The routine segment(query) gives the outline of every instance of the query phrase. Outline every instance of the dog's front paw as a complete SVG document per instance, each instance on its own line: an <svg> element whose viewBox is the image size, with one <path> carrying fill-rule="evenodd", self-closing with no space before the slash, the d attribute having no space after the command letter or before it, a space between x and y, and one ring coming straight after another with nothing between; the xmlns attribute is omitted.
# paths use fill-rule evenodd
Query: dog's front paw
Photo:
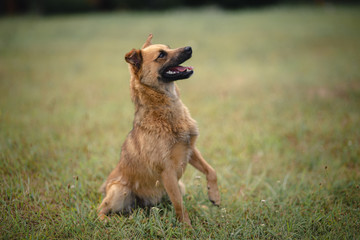
<svg viewBox="0 0 360 240"><path fill-rule="evenodd" d="M98 217L97 219L104 223L107 223L109 221L109 217L106 215L102 213L100 213L99 212Z"/></svg>
<svg viewBox="0 0 360 240"><path fill-rule="evenodd" d="M219 191L217 185L214 186L211 186L213 187L208 186L208 197L210 201L211 201L213 205L218 206L220 206L220 201L221 203Z"/></svg>

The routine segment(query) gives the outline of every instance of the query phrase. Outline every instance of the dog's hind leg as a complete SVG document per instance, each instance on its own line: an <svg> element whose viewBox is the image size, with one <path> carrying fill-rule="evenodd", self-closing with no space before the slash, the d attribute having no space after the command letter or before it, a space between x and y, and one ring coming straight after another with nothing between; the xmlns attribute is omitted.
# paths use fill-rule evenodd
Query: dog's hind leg
<svg viewBox="0 0 360 240"><path fill-rule="evenodd" d="M115 181L107 184L106 189L106 195L102 202L98 208L98 216L100 220L104 220L105 219L107 214L117 212L123 212L123 213L131 211L131 207L134 202L135 197L134 196L130 189L125 185L119 181Z"/></svg>
<svg viewBox="0 0 360 240"><path fill-rule="evenodd" d="M201 154L197 148L193 147L193 151L189 163L205 175L207 180L208 196L210 201L215 205L219 206L220 204L220 196L217 183L217 178L215 170L209 165L201 155Z"/></svg>

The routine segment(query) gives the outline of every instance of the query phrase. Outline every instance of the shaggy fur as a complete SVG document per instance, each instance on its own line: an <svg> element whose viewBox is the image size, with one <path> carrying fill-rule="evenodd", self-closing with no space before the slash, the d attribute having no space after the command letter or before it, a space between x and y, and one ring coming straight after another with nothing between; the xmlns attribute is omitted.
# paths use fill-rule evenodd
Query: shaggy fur
<svg viewBox="0 0 360 240"><path fill-rule="evenodd" d="M175 83L176 77L171 79L166 77L166 67L172 67L176 63L181 64L185 59L190 58L192 52L190 47L171 49L167 45L151 44L151 34L140 51L135 49L126 54L125 59L128 63L131 76L130 82L131 98L135 106L135 115L133 123L133 127L122 146L120 160L115 168L108 177L102 188L105 196L98 209L99 218L104 219L109 212L129 212L137 204L144 206L151 206L160 202L164 195L168 195L175 209L177 218L191 226L190 220L182 202L182 196L184 192L183 184L179 181L185 170L188 162L193 166L206 175L208 183L208 194L210 201L216 205L220 205L220 197L217 184L217 179L215 171L203 158L195 146L195 142L199 133L196 122L192 119L188 110L179 97L179 91ZM180 73L177 78L183 79L189 77L192 73L192 68Z"/></svg>

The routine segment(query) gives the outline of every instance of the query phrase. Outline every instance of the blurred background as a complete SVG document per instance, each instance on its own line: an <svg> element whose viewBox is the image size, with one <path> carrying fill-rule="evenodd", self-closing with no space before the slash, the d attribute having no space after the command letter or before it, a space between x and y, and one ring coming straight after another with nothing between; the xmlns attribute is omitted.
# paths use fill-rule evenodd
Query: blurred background
<svg viewBox="0 0 360 240"><path fill-rule="evenodd" d="M0 0L0 239L101 239L105 237L117 239L358 239L360 235L360 8L358 1L222 0L60 0ZM112 217L107 227L96 221L96 209L102 197L98 189L119 160L121 146L132 125L134 110L129 93L129 70L123 56L133 48L141 48L149 33L154 33L153 43L167 44L174 48L188 46L193 47L193 56L184 65L194 66L194 75L189 79L177 82L181 92L181 98L198 123L200 131L197 146L205 158L217 171L222 199L222 208L213 208L207 198L205 177L189 165L182 179L188 188L185 203L194 227L194 232L185 233L175 220L173 209L160 207L160 214L136 210L130 217L122 216Z"/></svg>
<svg viewBox="0 0 360 240"><path fill-rule="evenodd" d="M226 9L251 8L269 6L276 4L312 4L319 5L334 4L355 3L360 1L358 0L276 0L194 0L196 1L188 0L2 0L0 7L0 14L34 13L45 14L56 14L65 13L86 12L103 11L126 10L161 10L182 7L192 8L191 7L215 6Z"/></svg>

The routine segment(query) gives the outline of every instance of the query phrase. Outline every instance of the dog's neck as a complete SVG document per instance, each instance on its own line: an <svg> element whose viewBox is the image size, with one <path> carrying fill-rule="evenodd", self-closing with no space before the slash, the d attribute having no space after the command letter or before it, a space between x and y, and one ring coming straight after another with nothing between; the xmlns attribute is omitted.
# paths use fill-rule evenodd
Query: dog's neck
<svg viewBox="0 0 360 240"><path fill-rule="evenodd" d="M131 98L134 103L135 107L135 115L134 124L141 124L143 118L155 118L162 117L162 124L167 123L172 124L176 122L175 120L183 118L184 111L181 110L185 107L179 97L179 91L175 83L164 83L164 87L160 89L145 85L141 83L135 79L131 79L130 90L131 88Z"/></svg>
<svg viewBox="0 0 360 240"><path fill-rule="evenodd" d="M179 133L188 132L193 135L197 135L198 133L196 122L192 119L188 110L179 97L179 91L175 83L165 84L166 88L161 88L162 90L145 85L139 82L136 78L132 78L130 83L131 95L132 100L135 106L135 115L133 123L134 127L140 127L154 132L169 131L175 131ZM144 119L150 120L152 121L144 121ZM147 123L151 122L150 125Z"/></svg>
<svg viewBox="0 0 360 240"><path fill-rule="evenodd" d="M169 97L174 98L179 98L179 94L176 84L173 82L170 83L165 86L165 87L167 94L168 92Z"/></svg>
<svg viewBox="0 0 360 240"><path fill-rule="evenodd" d="M180 101L179 97L179 90L174 82L168 83L164 83L160 88L156 88L139 82L136 78L131 78L130 84L131 98L135 105L136 109L140 107L151 108L156 108L160 107L173 106L173 104Z"/></svg>

